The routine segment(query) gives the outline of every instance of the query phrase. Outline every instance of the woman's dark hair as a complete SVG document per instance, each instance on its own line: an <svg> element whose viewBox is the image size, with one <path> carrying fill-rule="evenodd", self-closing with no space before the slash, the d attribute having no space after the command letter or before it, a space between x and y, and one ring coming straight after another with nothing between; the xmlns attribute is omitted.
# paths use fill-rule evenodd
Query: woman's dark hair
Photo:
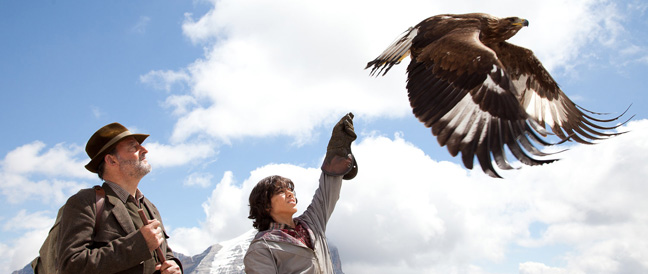
<svg viewBox="0 0 648 274"><path fill-rule="evenodd" d="M271 198L276 194L286 189L288 189L294 193L294 184L290 179L276 175L272 175L260 180L252 190L249 197L249 202L250 210L248 218L253 220L253 227L259 231L263 231L269 229L270 224L273 220L270 214L271 202Z"/></svg>

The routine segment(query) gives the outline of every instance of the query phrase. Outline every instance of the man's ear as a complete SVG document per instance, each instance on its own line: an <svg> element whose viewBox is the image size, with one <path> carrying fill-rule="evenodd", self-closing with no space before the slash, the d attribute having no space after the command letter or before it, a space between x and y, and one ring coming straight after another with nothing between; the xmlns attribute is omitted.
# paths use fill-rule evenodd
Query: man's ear
<svg viewBox="0 0 648 274"><path fill-rule="evenodd" d="M115 156L110 154L106 154L104 157L104 160L107 165L114 165L118 163L118 162Z"/></svg>

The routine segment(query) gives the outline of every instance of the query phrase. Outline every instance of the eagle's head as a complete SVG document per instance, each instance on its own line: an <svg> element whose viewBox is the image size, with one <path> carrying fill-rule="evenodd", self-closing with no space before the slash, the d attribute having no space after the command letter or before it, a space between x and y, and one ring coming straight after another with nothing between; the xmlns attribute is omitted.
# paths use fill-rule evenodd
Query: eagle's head
<svg viewBox="0 0 648 274"><path fill-rule="evenodd" d="M485 44L489 42L494 43L502 42L514 36L521 28L529 25L529 21L525 19L514 17L499 18L491 17L483 30L482 31L482 40Z"/></svg>
<svg viewBox="0 0 648 274"><path fill-rule="evenodd" d="M505 37L504 40L508 39L515 35L521 28L530 25L528 20L516 17L508 17L499 20L498 25L501 37Z"/></svg>

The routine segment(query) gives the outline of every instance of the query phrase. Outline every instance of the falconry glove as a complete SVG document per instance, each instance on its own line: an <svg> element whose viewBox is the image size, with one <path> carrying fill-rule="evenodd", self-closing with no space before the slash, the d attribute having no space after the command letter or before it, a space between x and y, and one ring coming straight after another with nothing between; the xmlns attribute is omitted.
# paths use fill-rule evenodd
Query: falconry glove
<svg viewBox="0 0 648 274"><path fill-rule="evenodd" d="M352 179L356 176L358 169L356 160L351 151L351 144L357 137L354 131L353 122L354 115L352 113L348 113L333 127L332 135L327 147L327 152L321 168L325 174L333 176L343 176L343 179L348 180Z"/></svg>

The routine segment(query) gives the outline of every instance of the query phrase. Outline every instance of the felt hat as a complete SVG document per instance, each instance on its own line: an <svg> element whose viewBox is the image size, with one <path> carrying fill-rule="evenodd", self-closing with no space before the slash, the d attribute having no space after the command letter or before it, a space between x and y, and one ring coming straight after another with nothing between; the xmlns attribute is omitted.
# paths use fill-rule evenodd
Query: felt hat
<svg viewBox="0 0 648 274"><path fill-rule="evenodd" d="M124 126L118 123L111 123L97 130L89 139L86 146L86 152L91 160L85 167L89 172L97 173L98 167L103 160L105 155L111 151L119 141L127 137L133 136L140 144L150 135L146 134L136 134L132 133Z"/></svg>

